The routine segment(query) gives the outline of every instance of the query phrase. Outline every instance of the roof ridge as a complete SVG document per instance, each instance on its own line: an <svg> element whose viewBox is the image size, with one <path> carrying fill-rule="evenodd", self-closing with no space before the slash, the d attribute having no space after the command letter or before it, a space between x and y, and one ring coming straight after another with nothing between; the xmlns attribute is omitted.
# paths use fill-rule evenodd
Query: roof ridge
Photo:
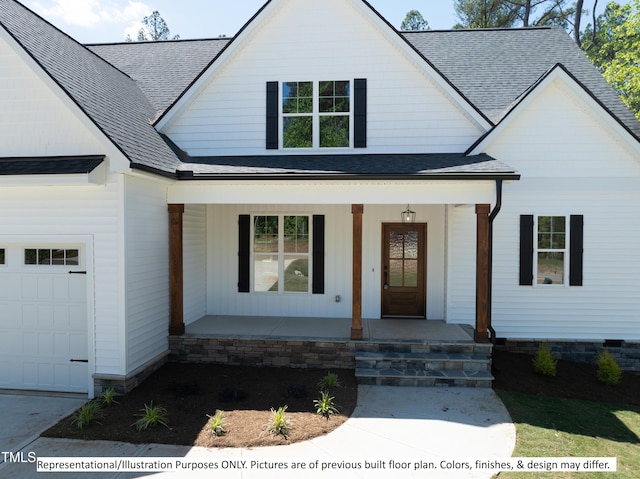
<svg viewBox="0 0 640 479"><path fill-rule="evenodd" d="M90 49L90 47L113 46L138 45L161 44L181 43L196 42L226 41L231 41L235 37L213 37L209 38L176 39L163 40L145 41L131 41L111 42L87 43L82 45Z"/></svg>

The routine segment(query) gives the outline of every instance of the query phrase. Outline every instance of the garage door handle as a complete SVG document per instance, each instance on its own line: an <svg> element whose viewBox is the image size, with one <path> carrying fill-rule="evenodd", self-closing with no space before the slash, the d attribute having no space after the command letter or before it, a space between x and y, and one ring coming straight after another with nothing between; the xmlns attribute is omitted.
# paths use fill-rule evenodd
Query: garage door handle
<svg viewBox="0 0 640 479"><path fill-rule="evenodd" d="M87 273L87 271L69 271L69 274L82 274L86 275Z"/></svg>
<svg viewBox="0 0 640 479"><path fill-rule="evenodd" d="M71 359L70 362L77 362L88 363L88 360L84 359Z"/></svg>

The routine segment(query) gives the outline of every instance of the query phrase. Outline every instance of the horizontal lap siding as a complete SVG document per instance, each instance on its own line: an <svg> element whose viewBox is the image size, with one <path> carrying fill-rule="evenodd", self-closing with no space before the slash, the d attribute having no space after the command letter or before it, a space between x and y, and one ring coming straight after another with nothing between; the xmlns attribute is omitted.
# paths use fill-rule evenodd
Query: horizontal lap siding
<svg viewBox="0 0 640 479"><path fill-rule="evenodd" d="M640 222L637 218L635 205L640 204L640 193L628 191L624 194L611 190L593 191L566 195L564 204L577 206L559 207L554 201L541 201L538 195L517 197L509 195L505 198L507 206L496 222L496 250L501 252L494 257L494 324L500 336L518 338L625 339L640 340L640 243L636 240L640 234ZM530 202L536 196L541 214L550 213L566 214L574 213L584 215L584 285L580 287L568 287L518 286L517 273L512 266L518 263L518 213L524 210L531 211Z"/></svg>
<svg viewBox="0 0 640 479"><path fill-rule="evenodd" d="M120 281L122 268L120 248L122 176L109 176L107 186L0 188L0 223L2 227L1 235L34 235L40 237L43 243L51 242L51 235L93 235L94 257L86 260L93 261L94 279L94 327L96 372L103 374L121 374L124 370L123 358L124 352L121 348L123 326L121 293L123 288Z"/></svg>
<svg viewBox="0 0 640 479"><path fill-rule="evenodd" d="M206 219L207 205L185 205L185 211L183 217L183 228L184 276L184 324L189 324L206 315L206 260L207 256Z"/></svg>
<svg viewBox="0 0 640 479"><path fill-rule="evenodd" d="M167 134L182 148L194 156L221 154L232 155L269 154L265 149L266 81L352 80L366 77L368 86L367 151L371 153L398 152L459 152L473 143L482 132L468 120L421 69L393 43L401 40L385 34L346 3L336 0L306 1L289 2L252 34L247 45L243 45L214 77L211 82L174 121L165 128Z"/></svg>
<svg viewBox="0 0 640 479"><path fill-rule="evenodd" d="M557 80L539 98L535 105L525 112L488 148L487 153L503 160L522 174L521 182L506 185L503 208L495 222L493 310L493 323L499 337L594 340L611 339L639 340L640 336L640 224L637 208L640 203L640 162L633 156L610 128L561 84ZM519 219L521 214L546 215L584 215L584 286L518 286L519 245Z"/></svg>
<svg viewBox="0 0 640 479"><path fill-rule="evenodd" d="M168 231L168 216L166 200L166 185L136 178L127 177L126 186L126 306L126 324L127 372L130 372L167 350L167 335L169 320L169 311L168 294L169 290L168 269L169 260Z"/></svg>

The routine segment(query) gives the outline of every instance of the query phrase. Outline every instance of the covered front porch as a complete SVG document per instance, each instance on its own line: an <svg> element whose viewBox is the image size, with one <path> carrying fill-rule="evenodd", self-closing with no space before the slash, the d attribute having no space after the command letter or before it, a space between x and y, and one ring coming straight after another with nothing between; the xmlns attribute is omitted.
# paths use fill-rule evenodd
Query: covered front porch
<svg viewBox="0 0 640 479"><path fill-rule="evenodd" d="M270 367L354 369L359 383L385 385L491 387L491 344L476 343L472 326L435 321L362 319L362 340L351 340L352 320L335 318L306 318L209 315L189 324L183 334L169 337L170 359L176 361L209 362L243 366Z"/></svg>
<svg viewBox="0 0 640 479"><path fill-rule="evenodd" d="M225 315L208 315L186 326L184 335L188 337L201 338L231 338L260 339L265 338L295 340L349 341L351 337L352 320L342 318L314 318L311 322L309 318L299 317L230 316ZM474 340L474 332L471 326L459 324L448 324L444 321L400 319L362 319L362 342L390 342L394 341L411 342L461 342Z"/></svg>

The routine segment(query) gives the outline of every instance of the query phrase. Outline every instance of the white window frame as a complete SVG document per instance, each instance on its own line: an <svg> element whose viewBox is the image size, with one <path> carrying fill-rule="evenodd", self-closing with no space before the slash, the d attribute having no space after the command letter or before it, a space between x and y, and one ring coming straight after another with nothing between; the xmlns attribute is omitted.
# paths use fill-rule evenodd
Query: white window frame
<svg viewBox="0 0 640 479"><path fill-rule="evenodd" d="M562 214L539 214L534 216L534 247L533 270L534 277L533 281L533 285L538 287L551 288L569 287L569 273L570 253L569 249L570 241L570 215ZM559 217L564 218L564 229L565 239L564 248L539 248L539 220L543 217L557 218ZM556 283L550 283L538 282L538 263L539 253L563 253L563 280L562 284Z"/></svg>
<svg viewBox="0 0 640 479"><path fill-rule="evenodd" d="M56 271L62 269L70 269L73 271L82 269L84 264L83 250L82 245L76 244L66 244L62 246L56 244L48 245L41 245L25 245L21 246L20 251L21 256L20 260L23 268L30 269L35 269ZM34 264L28 264L26 261L26 250L36 250L36 256L39 250L50 250L51 253L55 250L65 250L65 259L64 264L53 264L52 259L49 264L42 264L38 263ZM78 264L68 264L66 260L66 252L71 250L78 250Z"/></svg>
<svg viewBox="0 0 640 479"><path fill-rule="evenodd" d="M282 145L281 150L305 152L317 150L318 151L346 151L354 148L354 85L355 81L352 79L325 79L321 80L287 80L279 82L279 144ZM349 112L338 112L320 113L320 83L325 81L343 81L349 83ZM349 120L349 146L345 147L320 147L320 118L328 116L348 116ZM312 113L296 113L292 114L284 113L283 105L284 103L284 85L287 83L295 83L312 83L313 89L313 104ZM307 148L289 148L285 147L284 134L284 128L285 118L290 117L305 117L312 117L312 146Z"/></svg>
<svg viewBox="0 0 640 479"><path fill-rule="evenodd" d="M263 213L255 213L251 215L251 224L250 228L251 248L250 260L251 276L251 293L262 294L271 296L276 295L312 295L312 279L313 253L312 249L313 241L313 236L312 225L313 215L309 213L282 213L267 212ZM287 216L302 217L308 217L308 249L307 253L284 253L284 234L285 236L284 220ZM256 253L254 245L255 239L255 218L258 217L278 217L278 253ZM273 255L278 257L278 291L270 291L256 290L256 273L255 269L256 255ZM285 291L285 261L288 256L303 256L306 255L308 260L307 291Z"/></svg>

